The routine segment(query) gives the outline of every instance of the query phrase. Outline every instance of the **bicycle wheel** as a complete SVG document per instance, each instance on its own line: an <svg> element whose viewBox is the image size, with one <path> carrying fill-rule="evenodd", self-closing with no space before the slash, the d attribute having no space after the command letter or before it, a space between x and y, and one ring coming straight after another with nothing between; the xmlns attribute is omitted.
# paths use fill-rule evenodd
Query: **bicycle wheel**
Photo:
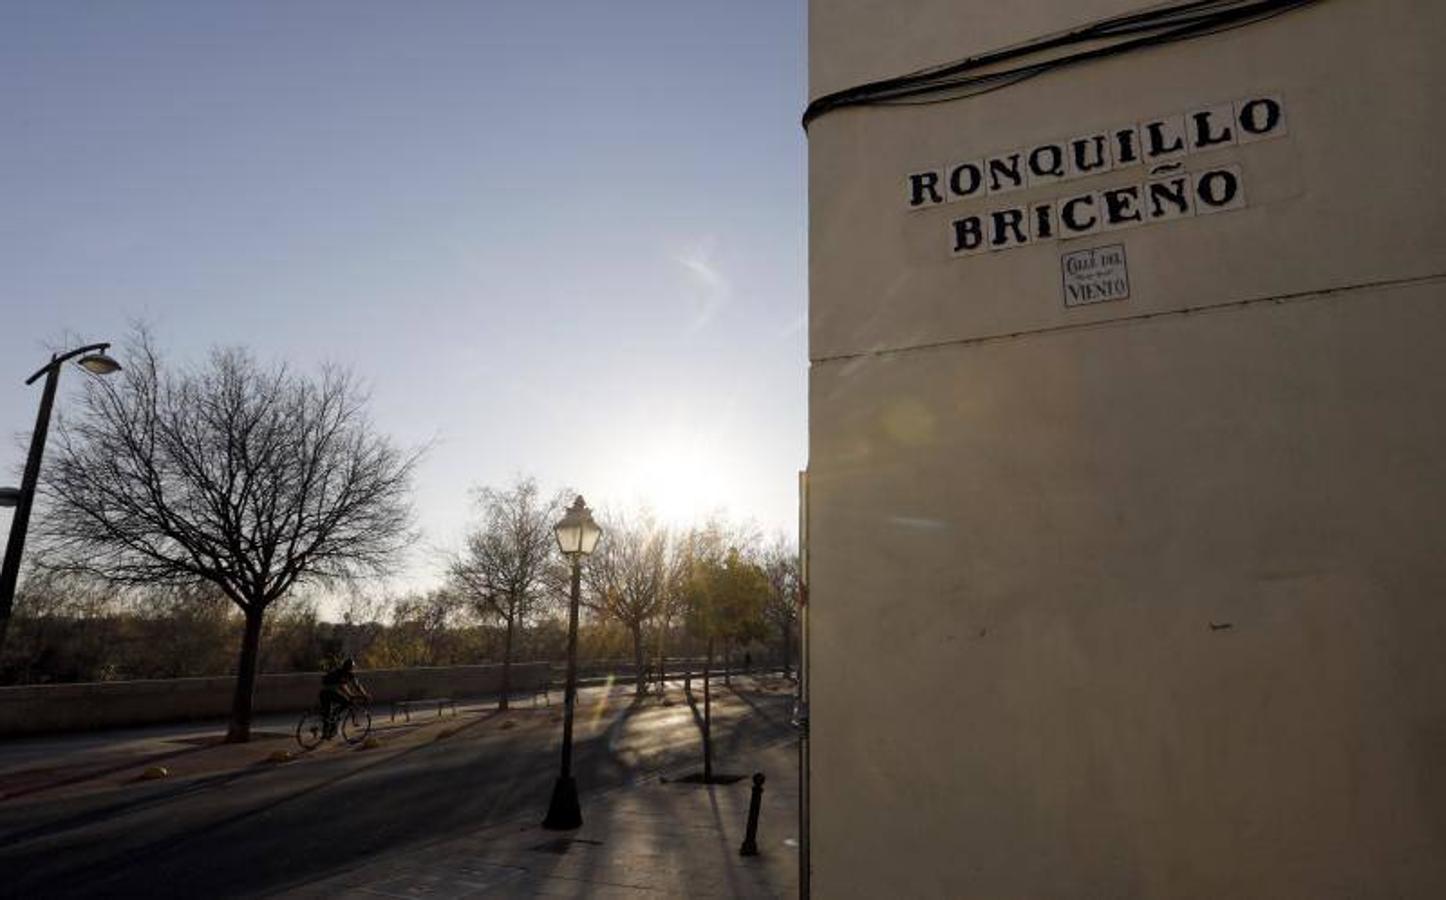
<svg viewBox="0 0 1446 900"><path fill-rule="evenodd" d="M358 705L353 705L342 714L340 726L341 734L346 743L354 745L365 739L371 729L371 718L369 710L366 706Z"/></svg>
<svg viewBox="0 0 1446 900"><path fill-rule="evenodd" d="M311 750L318 746L324 738L325 721L319 709L312 709L304 713L296 728L296 740L303 750Z"/></svg>

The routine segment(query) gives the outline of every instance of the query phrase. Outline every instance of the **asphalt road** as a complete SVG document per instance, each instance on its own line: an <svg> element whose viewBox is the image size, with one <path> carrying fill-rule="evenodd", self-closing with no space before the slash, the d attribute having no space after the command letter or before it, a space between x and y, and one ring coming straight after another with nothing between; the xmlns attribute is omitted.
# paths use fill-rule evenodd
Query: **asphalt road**
<svg viewBox="0 0 1446 900"><path fill-rule="evenodd" d="M444 739L397 748L339 752L298 764L251 768L174 783L155 782L69 799L0 804L0 896L30 897L77 896L220 897L271 893L337 872L364 860L393 855L507 821L534 824L543 817L557 771L560 730L555 707L462 719L462 729ZM576 716L574 766L586 818L589 795L662 774L680 775L701 766L701 738L694 711L675 690L668 706L654 699L634 704L627 689L584 691ZM731 698L720 685L714 719L715 768L727 772L730 759L789 736L787 695L747 692Z"/></svg>

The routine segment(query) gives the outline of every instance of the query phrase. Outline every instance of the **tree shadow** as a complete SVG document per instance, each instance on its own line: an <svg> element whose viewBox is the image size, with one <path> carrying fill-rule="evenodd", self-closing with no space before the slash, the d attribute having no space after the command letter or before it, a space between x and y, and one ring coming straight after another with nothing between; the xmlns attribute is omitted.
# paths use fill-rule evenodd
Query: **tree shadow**
<svg viewBox="0 0 1446 900"><path fill-rule="evenodd" d="M688 704L701 737L705 728L705 724L703 716L698 707L699 703L690 689L686 694Z"/></svg>
<svg viewBox="0 0 1446 900"><path fill-rule="evenodd" d="M747 776L715 771L709 779L701 771L690 773L680 778L671 779L671 783L696 785L726 785L738 782ZM699 711L699 704L689 691L687 701L701 741L708 730L703 714ZM707 738L713 745L716 759L720 738L720 729L715 729ZM721 731L730 731L733 729L725 728ZM713 702L717 703L716 697Z"/></svg>
<svg viewBox="0 0 1446 900"><path fill-rule="evenodd" d="M741 691L736 687L732 687L730 692L752 708L754 712L772 728L792 730L793 726L789 720L768 709L745 691ZM786 697L790 695L780 695Z"/></svg>
<svg viewBox="0 0 1446 900"><path fill-rule="evenodd" d="M265 761L259 761L239 770L191 778L183 784L161 787L159 793L150 792L96 809L86 810L78 814L38 825L22 830L0 835L6 845L13 845L24 841L63 833L74 828L102 823L112 819L168 804L215 787L224 787L241 780L275 769L275 765ZM165 756L172 757L198 750L203 748L191 748Z"/></svg>
<svg viewBox="0 0 1446 900"><path fill-rule="evenodd" d="M261 775L282 771L280 767L263 759L239 769L194 778L158 795L149 793L100 808L85 810L75 815L0 836L9 847L25 841L60 834L75 828L99 824L123 816L167 805L214 788L225 788ZM266 813L375 768L411 755L433 745L422 743L388 755L359 767L350 769L263 804L194 828L179 838L171 836L139 849L134 855L139 860L151 859L161 851L169 852L194 842L218 830ZM105 860L76 871L77 876L91 869L97 870L112 867L115 860ZM495 716L495 710L459 727L459 731L472 727ZM168 756L174 756L203 749L195 746Z"/></svg>
<svg viewBox="0 0 1446 900"><path fill-rule="evenodd" d="M208 749L216 745L206 744L187 747L168 752L139 756L115 765L106 765L100 764L99 768L87 769L73 776L29 787L5 792L0 795L5 800L35 795L59 788L71 786L118 773L133 768L152 765ZM10 777L19 777L38 770L32 769L10 773Z"/></svg>

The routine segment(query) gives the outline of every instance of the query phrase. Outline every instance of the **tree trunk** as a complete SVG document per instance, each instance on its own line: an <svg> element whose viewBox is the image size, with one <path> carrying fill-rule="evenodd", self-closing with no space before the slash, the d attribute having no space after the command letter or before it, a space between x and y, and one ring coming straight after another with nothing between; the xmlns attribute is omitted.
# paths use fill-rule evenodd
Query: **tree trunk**
<svg viewBox="0 0 1446 900"><path fill-rule="evenodd" d="M509 709L509 699L511 687L510 669L512 660L512 653L515 624L515 615L508 619L504 642L504 657L501 678L498 709L504 711Z"/></svg>
<svg viewBox="0 0 1446 900"><path fill-rule="evenodd" d="M783 673L785 678L791 678L791 630L790 623L785 622L782 626Z"/></svg>
<svg viewBox="0 0 1446 900"><path fill-rule="evenodd" d="M249 741L255 683L259 658L259 647L264 611L254 605L245 609L245 624L237 673L236 684L226 742L231 743L243 743Z"/></svg>
<svg viewBox="0 0 1446 900"><path fill-rule="evenodd" d="M712 783L711 711L710 677L713 655L713 640L710 636L707 645L707 652L703 675L704 713L703 745L704 749L704 783Z"/></svg>
<svg viewBox="0 0 1446 900"><path fill-rule="evenodd" d="M732 644L731 640L724 640L724 681L725 685L731 687L731 662L732 658L731 654L732 648Z"/></svg>
<svg viewBox="0 0 1446 900"><path fill-rule="evenodd" d="M656 650L658 665L658 681L660 694L666 695L666 668L665 645L665 628L661 625L659 628Z"/></svg>
<svg viewBox="0 0 1446 900"><path fill-rule="evenodd" d="M633 626L631 630L633 639L635 663L635 695L642 697L646 692L646 674L644 664L644 650L642 628L640 623Z"/></svg>

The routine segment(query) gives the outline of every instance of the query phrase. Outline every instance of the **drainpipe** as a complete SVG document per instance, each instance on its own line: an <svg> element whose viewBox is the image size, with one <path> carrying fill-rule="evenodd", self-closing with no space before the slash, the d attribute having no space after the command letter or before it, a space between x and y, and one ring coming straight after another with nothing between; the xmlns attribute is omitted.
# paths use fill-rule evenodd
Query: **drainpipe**
<svg viewBox="0 0 1446 900"><path fill-rule="evenodd" d="M799 628L800 642L798 664L798 684L793 721L799 733L799 871L798 882L800 899L807 900L811 897L810 815L809 708L810 644L808 634L809 607L808 538L808 493L807 469L799 473Z"/></svg>

